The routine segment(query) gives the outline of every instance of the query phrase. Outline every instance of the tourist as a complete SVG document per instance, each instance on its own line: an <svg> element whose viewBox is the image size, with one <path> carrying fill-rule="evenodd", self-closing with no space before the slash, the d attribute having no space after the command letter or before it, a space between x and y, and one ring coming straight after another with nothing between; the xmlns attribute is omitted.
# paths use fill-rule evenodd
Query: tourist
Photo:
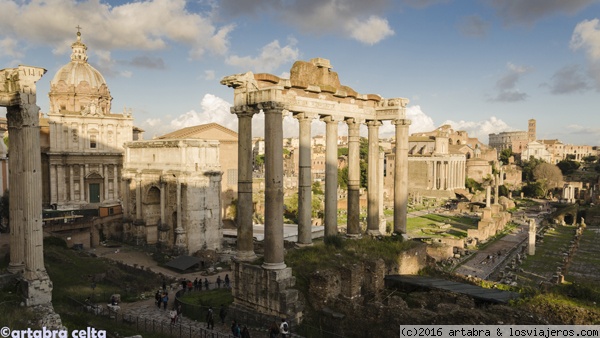
<svg viewBox="0 0 600 338"><path fill-rule="evenodd" d="M164 294L163 292L162 298L163 306L163 310L166 310L168 303L168 294L166 291Z"/></svg>
<svg viewBox="0 0 600 338"><path fill-rule="evenodd" d="M218 288L220 288L222 281L219 275L216 280L216 282L218 286Z"/></svg>
<svg viewBox="0 0 600 338"><path fill-rule="evenodd" d="M279 336L280 331L278 326L276 322L273 322L269 330L269 338L278 338Z"/></svg>
<svg viewBox="0 0 600 338"><path fill-rule="evenodd" d="M209 290L209 284L210 284L207 278L205 278L204 282L204 286L206 290Z"/></svg>
<svg viewBox="0 0 600 338"><path fill-rule="evenodd" d="M247 327L248 326L243 326L243 328L241 332L241 338L251 338L250 335L249 331Z"/></svg>
<svg viewBox="0 0 600 338"><path fill-rule="evenodd" d="M233 336L239 338L241 335L241 331L239 326L237 322L235 321L233 321L232 324L231 329Z"/></svg>
<svg viewBox="0 0 600 338"><path fill-rule="evenodd" d="M173 308L170 312L169 314L171 319L171 320L170 324L173 325L176 323L177 315L177 313L175 309Z"/></svg>
<svg viewBox="0 0 600 338"><path fill-rule="evenodd" d="M176 321L180 319L182 314L182 308L181 304L178 304L177 307L176 312L177 310L177 316Z"/></svg>
<svg viewBox="0 0 600 338"><path fill-rule="evenodd" d="M163 292L166 292L166 281L163 277L162 282L162 288Z"/></svg>
<svg viewBox="0 0 600 338"><path fill-rule="evenodd" d="M193 283L194 291L199 291L199 285L198 278L196 277Z"/></svg>
<svg viewBox="0 0 600 338"><path fill-rule="evenodd" d="M228 274L226 274L224 279L225 287L228 288L230 287L230 280Z"/></svg>
<svg viewBox="0 0 600 338"><path fill-rule="evenodd" d="M193 288L193 284L192 281L188 280L187 283L187 287L189 292L191 292Z"/></svg>
<svg viewBox="0 0 600 338"><path fill-rule="evenodd" d="M209 307L206 319L207 323L207 329L211 329L210 330L214 329L214 319L212 307Z"/></svg>
<svg viewBox="0 0 600 338"><path fill-rule="evenodd" d="M283 338L287 338L289 335L289 325L284 317L283 319L282 317L282 322L279 329L280 329L281 337Z"/></svg>
<svg viewBox="0 0 600 338"><path fill-rule="evenodd" d="M221 306L219 314L221 320L221 324L225 325L226 309L222 303Z"/></svg>
<svg viewBox="0 0 600 338"><path fill-rule="evenodd" d="M158 307L160 310L161 300L161 292L162 291L158 290L155 295L155 303Z"/></svg>

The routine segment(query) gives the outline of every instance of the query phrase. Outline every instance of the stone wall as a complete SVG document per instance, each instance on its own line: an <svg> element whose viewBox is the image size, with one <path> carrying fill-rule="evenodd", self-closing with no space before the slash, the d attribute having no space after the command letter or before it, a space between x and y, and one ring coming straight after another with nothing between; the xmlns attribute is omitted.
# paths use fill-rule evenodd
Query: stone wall
<svg viewBox="0 0 600 338"><path fill-rule="evenodd" d="M295 278L292 274L292 269L288 267L280 270L270 270L264 269L260 266L235 261L232 263L233 279L237 282L233 285L232 292L235 301L230 308L233 313L240 312L248 312L253 313L258 312L266 315L279 322L281 318L287 318L290 323L300 323L302 319L303 304L299 297L299 291L293 288L295 284Z"/></svg>

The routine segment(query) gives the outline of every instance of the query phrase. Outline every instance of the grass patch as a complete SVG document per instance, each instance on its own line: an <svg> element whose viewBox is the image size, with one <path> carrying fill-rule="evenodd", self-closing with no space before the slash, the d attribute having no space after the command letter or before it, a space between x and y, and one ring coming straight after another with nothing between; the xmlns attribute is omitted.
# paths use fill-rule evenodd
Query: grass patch
<svg viewBox="0 0 600 338"><path fill-rule="evenodd" d="M220 288L206 291L198 292L186 292L183 296L179 298L182 302L189 304L204 306L211 306L214 308L218 307L223 304L226 305L230 305L233 301L233 297L230 289Z"/></svg>
<svg viewBox="0 0 600 338"><path fill-rule="evenodd" d="M461 216L455 216L432 214L429 214L418 217L410 218L407 219L407 228L408 234L412 237L426 237L437 238L444 237L467 238L467 229L472 229L477 227L478 218L474 218ZM442 227L445 223L446 225Z"/></svg>

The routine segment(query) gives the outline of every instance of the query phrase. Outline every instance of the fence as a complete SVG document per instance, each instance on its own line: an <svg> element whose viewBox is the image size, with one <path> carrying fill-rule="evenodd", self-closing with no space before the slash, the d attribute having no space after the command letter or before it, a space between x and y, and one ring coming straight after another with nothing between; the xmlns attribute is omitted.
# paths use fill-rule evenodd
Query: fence
<svg viewBox="0 0 600 338"><path fill-rule="evenodd" d="M85 304L72 298L68 298L74 307L77 307L83 311L98 316L104 316L109 318L117 323L134 327L138 331L142 331L166 335L177 338L231 338L231 335L205 329L201 327L192 325L187 325L180 322L172 325L169 320L159 320L132 315L113 311L107 307Z"/></svg>

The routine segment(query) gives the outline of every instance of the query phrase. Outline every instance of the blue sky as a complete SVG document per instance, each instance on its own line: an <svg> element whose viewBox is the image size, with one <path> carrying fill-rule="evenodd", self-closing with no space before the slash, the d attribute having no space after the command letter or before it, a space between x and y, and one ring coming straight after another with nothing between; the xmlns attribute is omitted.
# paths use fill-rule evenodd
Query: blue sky
<svg viewBox="0 0 600 338"><path fill-rule="evenodd" d="M404 97L410 100L407 114L413 121L410 132L426 131L447 123L487 143L489 133L527 129L527 119L536 118L538 139L557 139L570 144L600 145L600 0L221 0L188 2L179 0L123 1L87 0L10 1L0 0L0 69L23 64L45 67L49 72L38 83L38 105L47 113L49 83L56 71L69 61L70 44L75 41L76 25L82 26L82 41L87 44L90 63L103 73L113 97L112 110L118 113L125 107L132 109L136 125L146 130L146 139L190 125L217 122L237 131L237 118L228 111L234 91L218 83L223 76L250 71L286 76L294 61L320 57L329 59L341 82L364 94L373 93L387 97ZM284 120L288 137L297 134L296 122L290 117ZM315 135L325 130L321 122L314 122L313 128ZM255 126L255 136L263 135L259 116ZM381 127L382 138L391 134L391 125ZM345 134L345 126L340 126L340 134Z"/></svg>

